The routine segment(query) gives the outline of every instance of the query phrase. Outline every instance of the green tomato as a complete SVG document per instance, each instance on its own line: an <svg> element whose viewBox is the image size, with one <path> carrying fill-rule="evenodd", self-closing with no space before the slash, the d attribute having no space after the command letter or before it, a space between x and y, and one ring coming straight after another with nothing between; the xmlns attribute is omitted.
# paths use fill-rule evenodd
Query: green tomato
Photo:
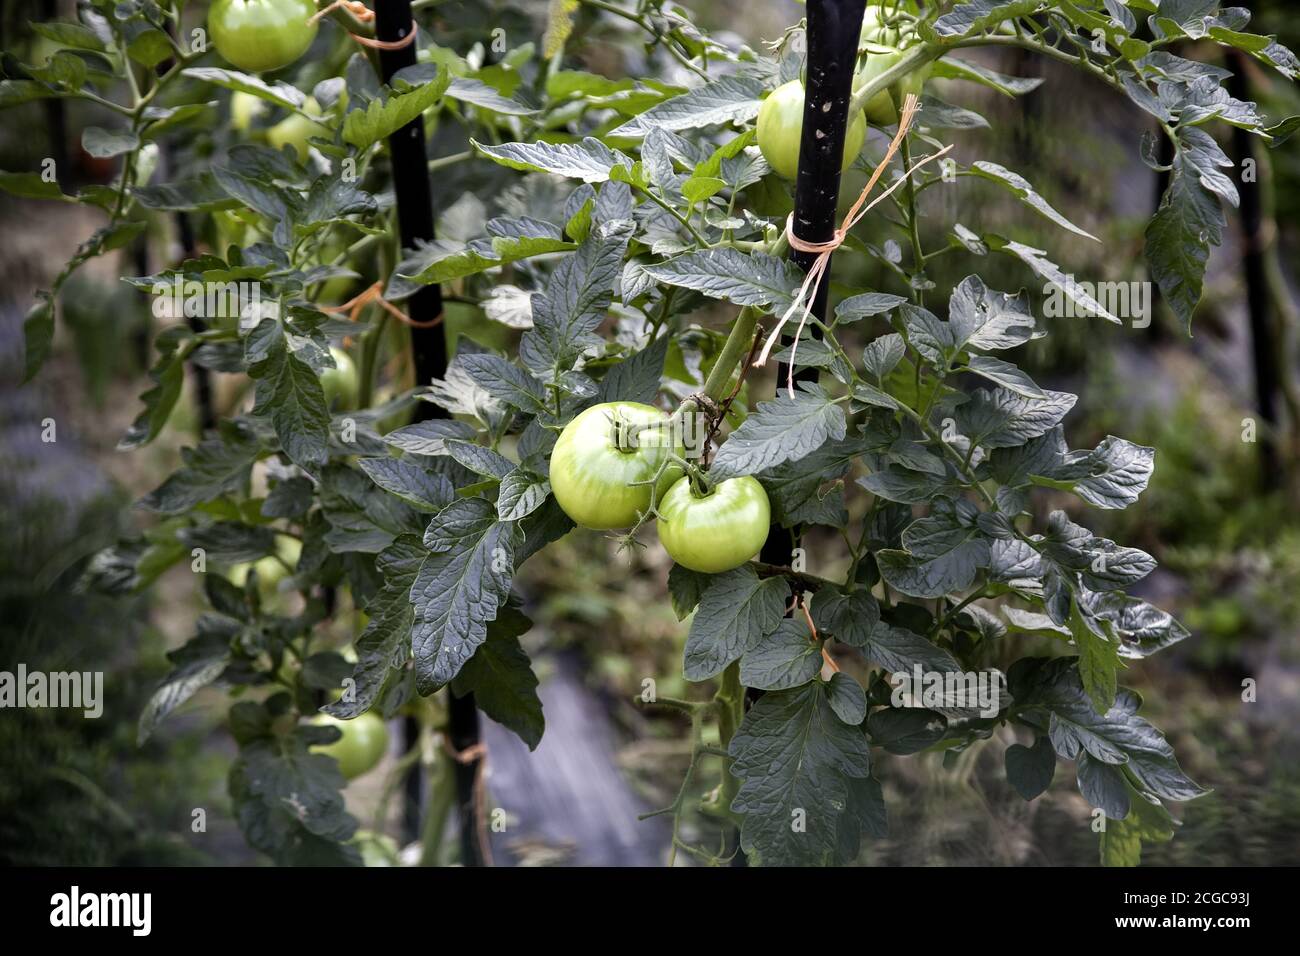
<svg viewBox="0 0 1300 956"><path fill-rule="evenodd" d="M860 88L895 65L902 58L902 50L893 50L888 52L868 53L864 64L856 74L853 83L855 89ZM865 107L865 115L870 122L878 126L894 125L898 120L897 109L889 90L883 89L875 94Z"/></svg>
<svg viewBox="0 0 1300 956"><path fill-rule="evenodd" d="M364 865L368 867L390 867L400 865L400 850L395 840L388 835L367 830L358 830L350 842L359 849Z"/></svg>
<svg viewBox="0 0 1300 956"><path fill-rule="evenodd" d="M315 0L216 0L208 10L208 28L217 51L225 60L241 70L255 72L276 70L295 62L307 51L317 34L318 24L310 21L316 12Z"/></svg>
<svg viewBox="0 0 1300 956"><path fill-rule="evenodd" d="M797 79L776 88L762 103L757 119L757 136L760 150L771 167L782 177L793 180L797 175L804 104L804 88ZM841 169L847 168L860 153L866 134L866 118L860 111L848 124Z"/></svg>
<svg viewBox="0 0 1300 956"><path fill-rule="evenodd" d="M241 132L249 130L255 120L266 112L268 106L267 101L252 94L239 91L232 93L230 102L231 122L232 128Z"/></svg>
<svg viewBox="0 0 1300 956"><path fill-rule="evenodd" d="M340 720L324 713L312 718L311 723L320 726L335 726L342 732L342 737L333 743L311 747L311 751L333 757L338 761L340 772L349 780L361 775L374 768L385 754L388 744L388 730L382 719L371 711L350 720Z"/></svg>
<svg viewBox="0 0 1300 956"><path fill-rule="evenodd" d="M243 588L251 568L256 571L260 589L268 594L273 594L277 589L280 582L286 578L297 565L301 555L302 545L299 539L285 535L276 535L276 556L264 557L253 563L241 563L230 567L229 578L236 586Z"/></svg>
<svg viewBox="0 0 1300 956"><path fill-rule="evenodd" d="M924 83L931 73L933 64L928 63L910 72L889 88L878 91L865 106L865 114L871 123L878 126L895 125L899 120L898 109L907 93L921 94ZM853 83L855 90L897 64L903 55L903 51L895 49L887 52L874 52L866 54L866 61L856 74Z"/></svg>
<svg viewBox="0 0 1300 956"><path fill-rule="evenodd" d="M899 3L894 0L885 0L869 4L864 11L861 33L861 43L891 46L896 46L904 34L911 32L910 25L903 25L908 22L899 15L900 11L913 14L917 13L916 4L908 2Z"/></svg>
<svg viewBox="0 0 1300 956"><path fill-rule="evenodd" d="M267 129L267 141L277 151L288 145L293 146L300 162L307 160L310 138L330 138L330 131L326 126L312 121L296 112ZM315 99L309 96L304 102L303 110L314 117L322 115L319 105Z"/></svg>
<svg viewBox="0 0 1300 956"><path fill-rule="evenodd" d="M359 380L357 368L349 354L340 348L330 347L330 353L335 362L335 368L323 370L320 377L327 404L331 407L337 406L343 410L355 407L359 394Z"/></svg>
<svg viewBox="0 0 1300 956"><path fill-rule="evenodd" d="M679 564L692 570L705 573L720 573L742 565L761 549L768 536L770 524L770 506L768 496L758 480L750 476L723 480L704 497L697 496L689 478L683 478L673 485L659 506L659 537L668 554Z"/></svg>
<svg viewBox="0 0 1300 956"><path fill-rule="evenodd" d="M630 527L651 505L651 486L632 486L633 482L650 481L672 454L685 455L677 436L650 427L667 421L659 408L628 401L598 404L580 413L563 429L550 458L550 480L554 496L567 515L579 525L596 531ZM657 493L661 497L681 475L680 467L669 465L656 485ZM625 448L616 443L616 430L630 436L622 442Z"/></svg>

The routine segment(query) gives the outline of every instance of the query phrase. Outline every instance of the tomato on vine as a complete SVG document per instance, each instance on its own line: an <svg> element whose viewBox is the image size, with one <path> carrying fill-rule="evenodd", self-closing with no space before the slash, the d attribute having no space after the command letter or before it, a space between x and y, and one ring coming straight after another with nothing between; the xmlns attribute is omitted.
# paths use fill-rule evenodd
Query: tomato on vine
<svg viewBox="0 0 1300 956"><path fill-rule="evenodd" d="M310 722L316 725L337 727L343 736L333 743L314 745L310 750L335 758L344 777L350 780L371 770L380 762L388 747L388 730L383 720L373 712L367 712L349 720L341 720L326 714L315 715Z"/></svg>
<svg viewBox="0 0 1300 956"><path fill-rule="evenodd" d="M684 450L672 435L662 412L653 406L631 402L614 402L595 405L579 414L564 429L553 450L550 462L550 480L553 494L564 512L579 525L596 531L631 527L652 504L651 481L659 499L681 475L681 470L670 462L672 455L682 456Z"/></svg>
<svg viewBox="0 0 1300 956"><path fill-rule="evenodd" d="M329 351L336 367L323 370L320 379L327 405L347 409L355 407L359 396L359 378L356 366L350 355L341 348L331 347Z"/></svg>
<svg viewBox="0 0 1300 956"><path fill-rule="evenodd" d="M767 495L759 481L749 475L723 480L703 494L698 493L690 477L683 477L675 483L658 506L659 516L658 529L660 540L668 554L679 564L692 570L705 573L720 573L742 565L761 549L768 535L770 523L770 503Z"/></svg>
<svg viewBox="0 0 1300 956"><path fill-rule="evenodd" d="M208 12L208 28L217 51L224 59L239 69L251 72L270 71L280 69L298 60L309 48L318 31L318 24L311 19L316 14L316 4L311 0L215 0Z"/></svg>
<svg viewBox="0 0 1300 956"><path fill-rule="evenodd" d="M804 105L804 89L799 80L793 80L777 88L762 102L757 119L757 137L760 150L771 167L784 178L793 180L797 176ZM841 169L847 168L860 152L866 136L866 117L860 112L848 123Z"/></svg>
<svg viewBox="0 0 1300 956"><path fill-rule="evenodd" d="M301 162L306 160L310 146L309 142L310 138L328 138L330 134L328 128L322 124L313 121L298 113L294 113L269 128L266 132L266 139L271 146L278 150L286 146L292 146ZM303 111L312 116L321 116L322 112L316 100L310 96L304 101Z"/></svg>

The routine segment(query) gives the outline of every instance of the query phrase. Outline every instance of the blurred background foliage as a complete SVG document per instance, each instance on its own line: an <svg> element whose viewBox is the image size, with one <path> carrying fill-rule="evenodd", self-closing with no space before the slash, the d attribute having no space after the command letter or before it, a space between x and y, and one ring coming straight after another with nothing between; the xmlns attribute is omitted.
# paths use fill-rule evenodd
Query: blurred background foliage
<svg viewBox="0 0 1300 956"><path fill-rule="evenodd" d="M182 567L145 596L119 602L77 592L76 582L88 556L137 520L129 504L164 477L196 427L192 402L181 401L167 440L124 456L112 447L132 418L149 354L149 304L115 278L149 271L149 257L176 254L167 233L87 269L67 288L57 357L35 383L20 389L21 319L33 293L95 223L85 210L0 198L0 497L0 668L104 670L107 701L102 720L54 709L0 712L0 861L15 863L157 864L254 861L231 818L223 781L232 748L221 729L224 694L206 691L142 749L135 744L135 717L166 666L163 653L184 640L197 607L195 578ZM1188 340L1161 306L1145 331L1081 319L1044 320L1052 334L1030 345L1020 363L1043 385L1079 392L1082 401L1068 424L1071 447L1089 447L1110 433L1157 448L1155 477L1136 507L1093 515L1099 533L1145 549L1161 562L1140 595L1180 615L1194 637L1151 660L1131 663L1121 682L1148 693L1149 718L1168 733L1190 775L1215 792L1188 805L1176 840L1146 850L1146 865L1250 865L1300 862L1300 536L1296 420L1259 423L1276 453L1243 439L1243 420L1256 416L1255 374L1242 266L1244 244L1236 224L1213 257L1194 339ZM925 191L926 249L940 247L955 219L1047 250L1080 279L1131 281L1160 183L1133 150L1132 124L1145 121L1129 104L1078 75L1007 52L987 62L1004 72L1045 77L1039 90L1017 101L951 81L934 84L940 96L983 114L992 126L955 135L962 158L997 161L1027 177L1060 212L1102 241L1068 236L988 184L968 179ZM664 696L703 697L680 677L684 635L665 593L668 560L651 535L644 550L624 555L595 533L574 533L528 568L520 585L537 626L526 640L531 655L575 660L615 744L618 767L647 808L670 804L689 755L681 720L633 704L648 676ZM1006 732L959 755L880 760L893 835L866 848L862 864L1092 864L1098 857L1088 809L1061 764L1052 791L1028 805L1008 787L1002 767ZM1300 245L1300 148L1256 149L1267 226L1284 273L1271 300L1277 366L1284 380L1297 377L1294 264ZM0 143L5 169L33 168L45 156L63 157L79 181L104 181L113 174L71 145L95 114L76 105L58 117L35 103L7 112ZM629 24L581 10L583 68L603 74L675 78L672 62L648 61ZM435 9L436 41L462 51L494 29L540 35L539 5L456 0ZM697 23L759 47L801 16L798 4L694 0ZM977 270L993 289L1037 291L1033 277L1011 258L953 253L937 259L931 275L941 292ZM1254 29L1300 49L1300 25L1292 0L1253 0ZM468 162L439 177L438 205L448 217L465 190L495 204L504 200L474 177L492 164ZM1245 71L1250 93L1274 119L1300 112L1296 88L1252 66ZM0 6L0 49L26 52L34 43L25 21L64 5L7 2ZM838 541L808 541L810 567L826 570L836 560ZM567 850L515 846L514 862L564 861ZM367 822L380 796L362 785L348 803ZM835 278L902 292L884 271ZM690 319L716 329L731 316L712 307ZM684 838L707 835L713 823L693 815ZM40 442L40 422L56 419L58 442ZM456 324L477 334L476 310L465 306ZM1259 699L1243 703L1243 680L1255 681ZM750 394L770 394L772 382L751 381ZM194 832L195 809L205 813L206 831Z"/></svg>

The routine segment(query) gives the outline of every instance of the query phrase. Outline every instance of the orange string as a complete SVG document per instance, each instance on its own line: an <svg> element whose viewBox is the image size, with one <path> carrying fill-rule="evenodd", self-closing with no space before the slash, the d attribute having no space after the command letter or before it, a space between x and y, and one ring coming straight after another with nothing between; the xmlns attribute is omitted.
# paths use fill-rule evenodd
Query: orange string
<svg viewBox="0 0 1300 956"><path fill-rule="evenodd" d="M487 758L487 745L481 741L459 751L455 748L446 734L440 734L444 750L453 760L463 765L468 765L476 762L473 790L473 797L477 812L478 824L476 836L484 863L488 866L494 866L490 843L486 827L487 805L487 796L485 778Z"/></svg>
<svg viewBox="0 0 1300 956"><path fill-rule="evenodd" d="M334 0L330 4L319 10L309 19L308 23L316 23L335 9L344 9L361 23L371 23L375 18L375 14L360 0ZM350 36L359 44L372 49L389 51L403 49L413 43L419 26L412 20L410 33L402 39L394 41L384 41L349 32Z"/></svg>
<svg viewBox="0 0 1300 956"><path fill-rule="evenodd" d="M342 304L331 306L318 306L324 312L348 312L350 320L356 322L367 305L376 303L396 319L414 328L429 328L440 324L444 318L441 314L429 320L416 320L407 315L382 296L383 282L377 281L352 299Z"/></svg>
<svg viewBox="0 0 1300 956"><path fill-rule="evenodd" d="M919 97L909 93L904 103L897 131L885 155L831 239L823 242L808 242L794 235L794 214L789 214L786 224L786 235L792 248L817 255L793 301L771 333L754 365L763 366L787 322L798 312L803 310L792 345L788 370L787 385L790 396L794 395L793 375L795 354L800 337L808 319L820 284L829 268L831 254L841 245L851 229L876 205L909 179L915 171L950 151L953 146L948 146L916 163L901 177L868 204L867 197L878 181L901 146L920 108Z"/></svg>

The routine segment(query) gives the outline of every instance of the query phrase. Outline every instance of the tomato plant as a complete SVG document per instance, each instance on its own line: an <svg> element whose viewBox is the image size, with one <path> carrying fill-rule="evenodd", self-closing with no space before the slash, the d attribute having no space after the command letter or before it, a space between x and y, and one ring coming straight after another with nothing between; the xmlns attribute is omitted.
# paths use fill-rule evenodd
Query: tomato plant
<svg viewBox="0 0 1300 956"><path fill-rule="evenodd" d="M1075 69L1129 111L1135 148L1169 180L1144 233L1144 258L1118 257L1158 286L1168 306L1189 329L1208 262L1240 193L1214 132L1226 124L1277 146L1297 127L1228 94L1215 65L1170 52L1175 40L1199 38L1184 55L1234 48L1292 80L1296 56L1249 28L1242 8L1153 2L872 3L866 31L848 30L846 69L834 71L804 43L824 5L762 51L698 28L676 3L552 3L544 33L516 11L510 43L488 47L420 8L419 31L374 52L374 25L336 8L316 34L311 2L216 0L209 17L215 51L192 45L195 5L86 0L74 20L43 27L59 51L5 75L5 108L57 99L96 111L81 140L90 154L116 163L113 183L73 191L31 169L4 172L0 186L21 196L84 205L103 220L35 303L25 323L27 376L37 375L54 346L61 287L82 264L169 229L192 238L182 254L123 280L155 301L157 355L123 450L157 442L179 402L207 403L173 472L138 502L149 523L91 560L85 585L116 594L140 593L174 565L196 574L207 607L139 723L142 739L205 685L229 688L233 806L252 846L279 862L361 862L338 771L312 749L339 754L344 776L379 759L383 720L404 713L447 747L411 747L441 806L455 802L451 708L466 699L535 748L546 726L537 680L521 639L532 626L515 575L582 527L625 530L624 544L643 543L652 521L675 566L653 566L685 631L681 670L695 698L650 702L690 716L690 779L717 774L702 808L674 802L672 847L703 863L846 864L888 826L879 755L1000 749L1012 789L1033 800L1070 760L1084 799L1107 819L1100 858L1125 865L1174 830L1168 806L1203 794L1119 679L1122 669L1189 636L1170 614L1128 591L1156 568L1151 555L1089 531L1085 511L1135 504L1154 467L1155 450L1112 435L1072 448L1065 423L1077 396L1038 383L1010 357L1050 330L1045 301L1063 296L1095 322L1124 323L1070 277L1068 259L967 219L960 183L996 189L1072 237L1093 238L1019 173L980 157L984 119L956 101L978 88L1029 96L1041 81L998 73L975 54L1011 50ZM867 173L888 157L870 209L833 253L833 273L801 312L810 236L785 231L834 212L841 142L845 163ZM578 49L595 28L645 50L654 67L633 78L590 73ZM821 206L791 214L801 126L806 95L829 147L812 184ZM1006 674L987 706L899 689L916 672L943 679ZM274 603L233 567L269 560L293 565ZM412 182L437 197L438 235L410 235ZM691 838L681 819L696 809L718 824L723 850ZM895 109L932 76L910 129ZM964 276L940 288L935 260L941 255ZM777 381L755 362L770 335ZM192 283L221 294L198 303L183 294ZM975 131L929 166L956 130ZM1164 137L1173 159L1160 161L1151 136ZM995 261L1019 278L995 284ZM881 128L867 142L863 108ZM314 722L339 720L342 740ZM415 61L393 70L391 48Z"/></svg>

